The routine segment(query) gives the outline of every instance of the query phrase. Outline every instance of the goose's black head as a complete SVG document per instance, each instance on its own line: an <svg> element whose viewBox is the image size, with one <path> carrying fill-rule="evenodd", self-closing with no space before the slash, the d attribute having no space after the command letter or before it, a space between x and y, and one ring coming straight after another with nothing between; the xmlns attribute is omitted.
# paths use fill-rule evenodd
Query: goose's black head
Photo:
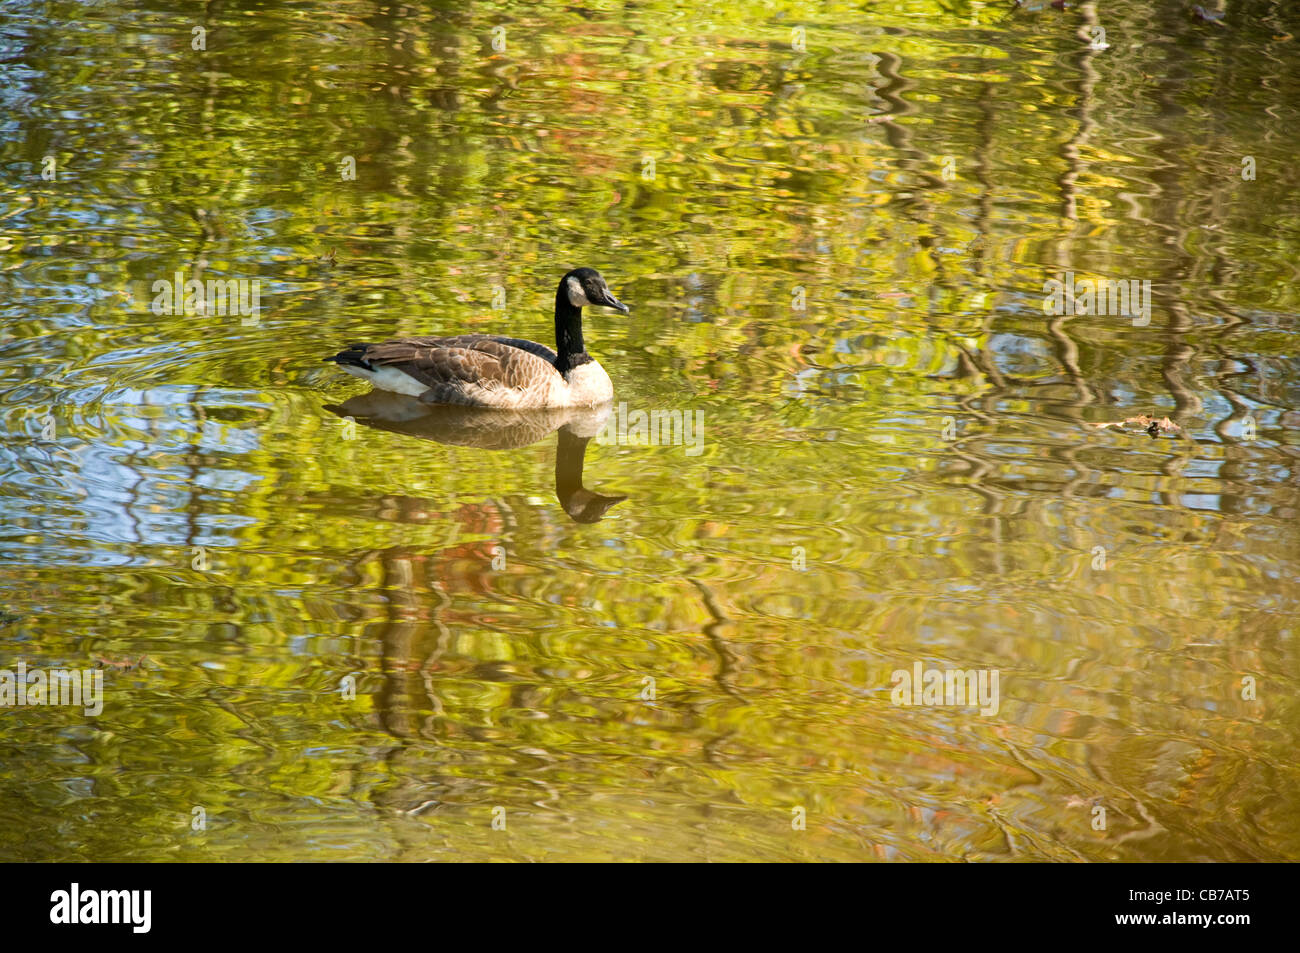
<svg viewBox="0 0 1300 953"><path fill-rule="evenodd" d="M629 313L629 308L617 299L609 289L605 280L595 269L583 267L568 272L560 282L559 295L575 308L580 308L587 305L597 305L613 308L625 314Z"/></svg>
<svg viewBox="0 0 1300 953"><path fill-rule="evenodd" d="M623 313L629 313L629 308L617 299L609 289L603 277L594 269L583 267L568 272L561 280L556 292L555 319L557 350L556 369L567 375L570 370L593 360L585 351L581 324L582 306L593 305L613 308Z"/></svg>

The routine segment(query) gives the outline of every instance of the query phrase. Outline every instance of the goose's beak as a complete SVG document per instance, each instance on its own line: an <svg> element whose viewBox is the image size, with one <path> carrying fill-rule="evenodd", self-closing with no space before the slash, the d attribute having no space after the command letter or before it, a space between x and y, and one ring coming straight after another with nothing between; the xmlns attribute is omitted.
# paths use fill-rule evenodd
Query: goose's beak
<svg viewBox="0 0 1300 953"><path fill-rule="evenodd" d="M618 310L624 314L630 313L629 307L617 299L608 289L604 289L603 293L606 299L596 303Z"/></svg>

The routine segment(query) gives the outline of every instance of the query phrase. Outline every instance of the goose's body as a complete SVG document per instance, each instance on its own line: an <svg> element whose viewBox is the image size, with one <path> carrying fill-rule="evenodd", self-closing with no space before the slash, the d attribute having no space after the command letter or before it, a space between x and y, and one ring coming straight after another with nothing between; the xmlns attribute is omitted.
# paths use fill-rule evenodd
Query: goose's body
<svg viewBox="0 0 1300 953"><path fill-rule="evenodd" d="M591 268L581 268L566 274L557 289L555 318L557 350L526 340L498 335L471 334L448 337L418 337L352 345L331 358L350 373L370 381L376 388L418 398L426 403L509 409L592 407L612 400L613 390L608 374L584 349L580 314L583 305L604 305L627 313L628 309L611 294L603 278Z"/></svg>

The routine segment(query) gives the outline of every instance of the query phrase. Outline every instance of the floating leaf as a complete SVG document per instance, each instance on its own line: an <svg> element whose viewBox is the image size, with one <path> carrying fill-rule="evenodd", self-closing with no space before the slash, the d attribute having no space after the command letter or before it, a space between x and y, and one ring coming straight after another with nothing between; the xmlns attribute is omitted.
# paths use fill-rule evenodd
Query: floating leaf
<svg viewBox="0 0 1300 953"><path fill-rule="evenodd" d="M1159 418L1145 414L1140 414L1120 421L1116 421L1090 424L1094 429L1113 429L1130 433L1145 432L1154 437L1163 434L1175 434L1181 432L1182 428L1167 417Z"/></svg>

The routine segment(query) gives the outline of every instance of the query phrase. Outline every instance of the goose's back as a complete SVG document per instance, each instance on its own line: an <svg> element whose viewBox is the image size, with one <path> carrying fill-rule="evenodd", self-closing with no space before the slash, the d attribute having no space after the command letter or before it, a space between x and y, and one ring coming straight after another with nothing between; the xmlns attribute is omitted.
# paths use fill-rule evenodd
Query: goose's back
<svg viewBox="0 0 1300 953"><path fill-rule="evenodd" d="M588 403L588 387L578 394L555 368L556 352L536 342L503 336L473 334L448 337L418 337L398 339L376 344L355 344L334 358L342 366L380 386L420 396L425 402L484 407L515 408L569 406ZM412 381L410 390L390 384L392 374L404 375ZM600 370L607 388L608 377Z"/></svg>
<svg viewBox="0 0 1300 953"><path fill-rule="evenodd" d="M553 370L557 355L555 351L537 342L500 335L467 334L445 337L418 337L406 339L412 342L438 348L463 349L471 349L484 353L498 353L507 354L508 349L521 350L544 360Z"/></svg>

